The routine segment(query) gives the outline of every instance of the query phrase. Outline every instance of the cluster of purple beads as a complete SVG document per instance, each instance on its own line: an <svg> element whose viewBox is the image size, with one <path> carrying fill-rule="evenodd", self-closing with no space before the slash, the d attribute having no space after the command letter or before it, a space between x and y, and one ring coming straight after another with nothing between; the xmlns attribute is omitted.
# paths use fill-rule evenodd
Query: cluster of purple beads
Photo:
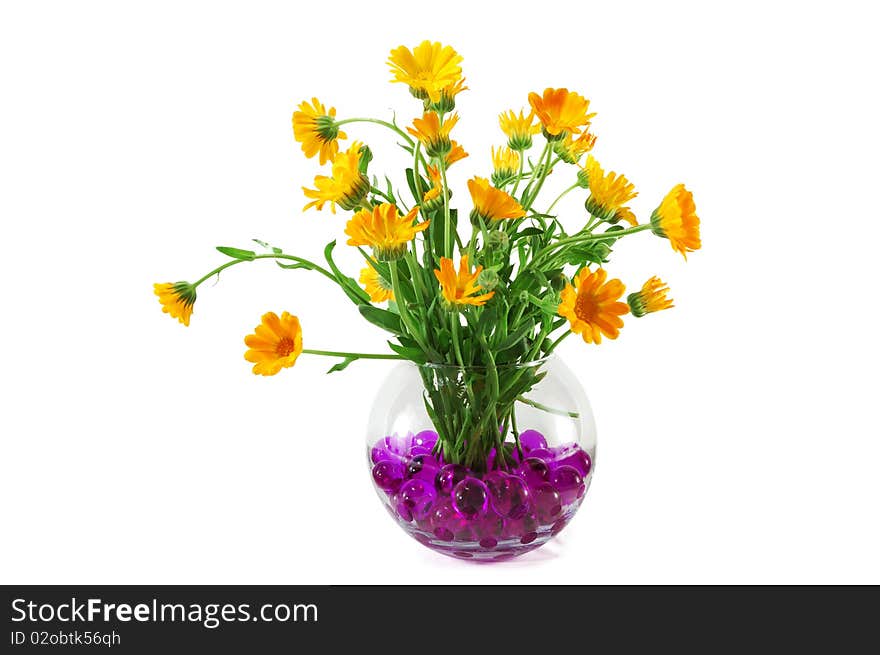
<svg viewBox="0 0 880 655"><path fill-rule="evenodd" d="M542 434L531 429L520 433L521 459L515 448L509 470L499 470L492 452L487 473L475 472L462 465L444 463L442 455L433 452L439 435L428 430L407 437L386 437L375 443L370 453L374 483L387 497L389 510L417 538L432 547L448 542L478 544L480 549L491 550L504 543L531 544L540 534L553 535L563 528L582 500L592 465L590 456L575 443L550 448Z"/></svg>

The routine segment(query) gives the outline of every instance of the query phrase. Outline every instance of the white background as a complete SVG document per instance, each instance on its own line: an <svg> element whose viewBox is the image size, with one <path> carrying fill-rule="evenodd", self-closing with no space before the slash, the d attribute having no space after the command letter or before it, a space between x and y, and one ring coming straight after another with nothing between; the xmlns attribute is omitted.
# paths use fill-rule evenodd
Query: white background
<svg viewBox="0 0 880 655"><path fill-rule="evenodd" d="M4 2L0 11L0 221L2 228L2 454L0 458L0 581L7 583L704 583L880 582L880 442L877 426L878 103L876 69L880 54L869 3L673 3L511 2L211 3L155 2ZM290 116L297 102L315 95L347 116L397 116L407 124L419 109L402 85L388 85L387 51L425 38L451 43L462 54L470 91L460 96L458 137L472 156L453 167L451 183L461 203L467 176L488 173L488 146L502 143L495 115L525 104L528 91L565 85L591 98L599 161L628 175L641 191L633 206L644 221L669 187L682 180L693 190L703 225L704 249L684 260L648 233L623 242L608 269L632 287L656 272L672 286L676 309L627 324L619 340L594 347L569 338L559 351L583 382L596 410L600 445L599 471L580 515L558 540L518 561L482 567L437 556L404 535L389 519L372 491L363 454L365 421L385 363L358 363L342 374L322 375L331 362L307 356L274 378L255 378L243 358L243 339L265 311L291 311L301 316L308 348L382 350L384 337L321 277L260 262L230 270L216 286L204 285L188 330L161 313L151 283L196 278L224 259L212 248L262 238L316 259L327 240L343 237L344 215L300 211L318 161L305 159L292 139ZM367 140L376 153L373 170L399 175L401 154L378 126L348 126L349 136ZM561 207L570 226L581 220L583 196L571 195ZM355 274L359 261L343 244L339 258ZM314 465L329 443L339 444L332 460Z"/></svg>

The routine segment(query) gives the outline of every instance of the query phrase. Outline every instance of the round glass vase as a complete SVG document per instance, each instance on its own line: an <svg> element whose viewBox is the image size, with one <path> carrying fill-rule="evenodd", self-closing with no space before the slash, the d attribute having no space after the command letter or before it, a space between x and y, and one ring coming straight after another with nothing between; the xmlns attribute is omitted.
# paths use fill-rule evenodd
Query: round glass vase
<svg viewBox="0 0 880 655"><path fill-rule="evenodd" d="M539 547L561 531L578 510L589 488L595 464L596 432L591 408L579 381L561 360L553 358L488 368L405 363L393 369L378 390L369 421L366 453L375 489L393 519L414 539L441 553L463 559L486 561L506 560Z"/></svg>

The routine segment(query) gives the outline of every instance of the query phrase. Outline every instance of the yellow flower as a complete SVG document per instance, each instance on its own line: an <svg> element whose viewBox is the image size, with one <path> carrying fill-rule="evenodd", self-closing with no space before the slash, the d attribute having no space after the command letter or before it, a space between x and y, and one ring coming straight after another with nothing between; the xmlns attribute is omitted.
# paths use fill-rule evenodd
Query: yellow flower
<svg viewBox="0 0 880 655"><path fill-rule="evenodd" d="M483 289L477 281L484 267L479 266L471 273L467 255L463 255L461 259L458 273L456 273L452 260L443 256L440 261L440 269L435 269L434 273L440 285L443 298L451 309L464 305L482 306L494 295L494 291L481 295L476 295Z"/></svg>
<svg viewBox="0 0 880 655"><path fill-rule="evenodd" d="M667 309L673 307L673 300L666 297L669 290L668 286L661 280L657 276L653 276L645 283L640 291L630 294L627 298L627 302L634 317L641 317L647 314Z"/></svg>
<svg viewBox="0 0 880 655"><path fill-rule="evenodd" d="M450 141L451 146L450 150L445 157L445 162L447 168L456 162L468 156L468 153L454 140Z"/></svg>
<svg viewBox="0 0 880 655"><path fill-rule="evenodd" d="M514 150L508 147L502 147L496 150L494 146L491 149L493 168L492 183L498 186L503 186L519 173L520 159L520 155Z"/></svg>
<svg viewBox="0 0 880 655"><path fill-rule="evenodd" d="M244 356L246 360L255 364L252 369L254 374L268 376L277 374L282 368L292 367L303 350L301 325L298 318L284 311L280 318L273 312L268 312L262 316L261 324L256 327L253 334L246 336L244 342L249 347Z"/></svg>
<svg viewBox="0 0 880 655"><path fill-rule="evenodd" d="M407 127L407 131L418 139L426 149L426 153L431 157L442 157L450 153L452 145L449 135L451 130L457 122L458 118L457 114L452 115L441 124L439 115L435 112L425 112L422 119L414 119L412 127Z"/></svg>
<svg viewBox="0 0 880 655"><path fill-rule="evenodd" d="M398 259L405 253L407 244L415 238L416 234L429 227L430 220L413 226L414 221L420 208L415 207L404 216L399 216L396 205L385 203L374 207L370 210L363 209L354 214L346 225L345 232L349 237L348 245L357 246L370 246L379 261L388 261Z"/></svg>
<svg viewBox="0 0 880 655"><path fill-rule="evenodd" d="M605 282L607 274L605 270L600 268L593 272L584 267L575 278L574 285L566 284L560 295L561 301L557 311L559 315L569 320L572 332L580 334L586 343L601 343L603 335L610 339L616 339L623 324L621 317L629 311L628 304L617 301L626 289L620 280L616 279Z"/></svg>
<svg viewBox="0 0 880 655"><path fill-rule="evenodd" d="M618 223L622 218L634 226L638 223L631 210L625 204L638 195L633 186L624 175L610 172L606 175L596 159L591 154L587 159L583 169L590 192L590 196L585 204L586 209L594 216L610 223Z"/></svg>
<svg viewBox="0 0 880 655"><path fill-rule="evenodd" d="M462 58L452 47L425 40L412 51L404 45L392 50L388 62L394 77L391 81L404 83L408 85L412 94L421 99L429 98L432 103L440 102L442 90L452 87L461 80L462 71L460 65Z"/></svg>
<svg viewBox="0 0 880 655"><path fill-rule="evenodd" d="M154 284L154 292L162 306L162 311L169 314L173 318L177 318L181 324L188 326L196 298L196 290L193 285L184 281L174 283L160 283Z"/></svg>
<svg viewBox="0 0 880 655"><path fill-rule="evenodd" d="M432 184L431 188L426 191L423 195L421 206L424 213L436 210L443 205L443 191L442 176L438 167L428 166L427 171ZM451 192L447 193L451 198Z"/></svg>
<svg viewBox="0 0 880 655"><path fill-rule="evenodd" d="M589 101L575 92L571 92L564 88L558 89L546 88L542 97L533 92L529 94L529 103L542 124L544 135L550 140L557 140L563 138L566 133L579 134L583 128L589 126L591 118L596 115L589 112Z"/></svg>
<svg viewBox="0 0 880 655"><path fill-rule="evenodd" d="M507 219L515 219L525 216L525 212L520 204L506 192L491 186L486 178L475 177L468 181L468 188L472 197L474 208L471 213L471 220L477 223L479 218L486 222Z"/></svg>
<svg viewBox="0 0 880 655"><path fill-rule="evenodd" d="M696 214L695 205L692 193L686 189L683 184L677 184L665 197L658 208L653 212L651 217L652 231L659 236L669 239L673 249L679 252L686 258L687 252L695 251L701 247L700 231L700 220Z"/></svg>
<svg viewBox="0 0 880 655"><path fill-rule="evenodd" d="M370 188L370 183L366 176L360 172L361 150L362 146L361 142L354 142L348 150L337 154L333 159L331 177L320 175L315 177L315 183L316 189L303 188L306 197L314 200L305 205L304 211L312 207L321 210L326 202L331 203L331 210L334 214L336 204L346 210L353 210L367 194Z"/></svg>
<svg viewBox="0 0 880 655"><path fill-rule="evenodd" d="M565 162L571 164L576 164L584 154L593 149L596 141L596 136L584 130L575 140L570 133L561 140L554 142L553 148L555 153Z"/></svg>
<svg viewBox="0 0 880 655"><path fill-rule="evenodd" d="M501 129L508 138L508 145L511 149L522 152L532 147L532 136L538 133L541 129L541 125L535 122L535 113L531 110L527 117L522 110L517 114L512 110L499 115L499 121Z"/></svg>
<svg viewBox="0 0 880 655"><path fill-rule="evenodd" d="M332 107L327 111L322 103L316 98L312 98L312 103L302 102L299 106L299 110L293 113L292 121L295 139L302 144L302 150L309 159L320 152L319 160L321 165L334 159L338 152L338 144L337 139L344 139L348 136L339 130L335 120L336 109Z"/></svg>
<svg viewBox="0 0 880 655"><path fill-rule="evenodd" d="M361 270L359 281L364 287L372 302L377 302L393 301L394 297L392 284L383 278L370 263L368 266Z"/></svg>
<svg viewBox="0 0 880 655"><path fill-rule="evenodd" d="M457 82L444 88L441 90L440 99L436 102L432 102L428 99L425 100L425 109L429 109L441 113L448 113L455 109L456 103L456 96L463 91L469 89L464 84L464 80L462 79Z"/></svg>

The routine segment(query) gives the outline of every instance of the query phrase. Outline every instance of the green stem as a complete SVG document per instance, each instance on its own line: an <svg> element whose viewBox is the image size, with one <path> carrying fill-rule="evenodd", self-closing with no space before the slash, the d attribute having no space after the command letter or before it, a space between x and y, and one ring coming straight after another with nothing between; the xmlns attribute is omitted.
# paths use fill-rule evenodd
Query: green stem
<svg viewBox="0 0 880 655"><path fill-rule="evenodd" d="M525 151L521 151L519 154L519 171L513 188L510 195L514 198L517 191L521 181L523 177L524 166L525 162Z"/></svg>
<svg viewBox="0 0 880 655"><path fill-rule="evenodd" d="M355 117L351 118L345 119L336 122L336 126L340 126L348 123L361 122L366 122L381 125L393 131L406 141L409 146L414 147L414 141L410 136L394 124L380 119L361 117Z"/></svg>
<svg viewBox="0 0 880 655"><path fill-rule="evenodd" d="M611 238L616 239L626 235L633 234L652 228L651 223L647 223L630 228L609 233L593 234L578 234L562 239L550 244L533 259L526 268L536 265L544 260L555 250L568 245L586 243Z"/></svg>
<svg viewBox="0 0 880 655"><path fill-rule="evenodd" d="M544 213L549 214L558 202L569 193L573 190L579 186L579 184L575 183L560 193Z"/></svg>
<svg viewBox="0 0 880 655"><path fill-rule="evenodd" d="M365 359L388 360L398 360L405 359L403 356L395 354L384 354L358 353L335 351L330 351L310 349L303 349L301 353L307 354L352 359Z"/></svg>
<svg viewBox="0 0 880 655"><path fill-rule="evenodd" d="M540 176L534 189L529 195L529 199L527 204L523 206L523 209L527 211L531 208L541 190L541 189L551 170L552 148L549 140L539 163L542 163L544 158L544 154L546 154L546 165L539 166Z"/></svg>
<svg viewBox="0 0 880 655"><path fill-rule="evenodd" d="M445 157L441 157L438 161L438 165L441 173L443 185L444 228L444 255L450 259L452 256L451 215L450 213L448 188L446 172L446 164Z"/></svg>
<svg viewBox="0 0 880 655"><path fill-rule="evenodd" d="M336 277L331 272L315 263L300 257L284 254L264 254L262 255L256 255L253 259L280 259L294 261L298 263L304 264L304 268L317 271L338 284ZM235 259L224 264L214 269L192 284L197 288L200 284L229 267L242 263L252 261L249 259Z"/></svg>
<svg viewBox="0 0 880 655"><path fill-rule="evenodd" d="M558 345L568 336L573 333L569 330L568 330L552 343L546 354L548 355L553 352Z"/></svg>
<svg viewBox="0 0 880 655"><path fill-rule="evenodd" d="M579 418L580 414L577 412L571 412L550 407L518 395L517 400L522 403L543 411L556 415L569 417L572 418Z"/></svg>
<svg viewBox="0 0 880 655"><path fill-rule="evenodd" d="M392 286L399 311L401 319L409 332L425 352L430 352L420 331L418 331L411 318L404 294L402 293L398 269L398 261L394 260L389 262L389 266L392 279Z"/></svg>

